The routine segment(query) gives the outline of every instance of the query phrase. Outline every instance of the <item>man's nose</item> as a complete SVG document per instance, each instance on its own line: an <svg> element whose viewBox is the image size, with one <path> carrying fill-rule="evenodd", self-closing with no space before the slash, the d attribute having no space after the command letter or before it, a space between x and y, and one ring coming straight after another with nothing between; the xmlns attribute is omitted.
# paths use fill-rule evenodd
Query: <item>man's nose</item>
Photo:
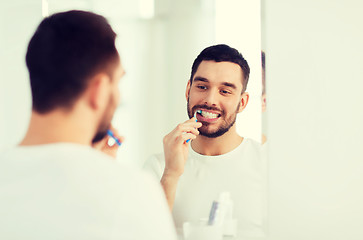
<svg viewBox="0 0 363 240"><path fill-rule="evenodd" d="M205 104L210 105L216 105L218 96L216 91L208 91L208 92L205 97Z"/></svg>

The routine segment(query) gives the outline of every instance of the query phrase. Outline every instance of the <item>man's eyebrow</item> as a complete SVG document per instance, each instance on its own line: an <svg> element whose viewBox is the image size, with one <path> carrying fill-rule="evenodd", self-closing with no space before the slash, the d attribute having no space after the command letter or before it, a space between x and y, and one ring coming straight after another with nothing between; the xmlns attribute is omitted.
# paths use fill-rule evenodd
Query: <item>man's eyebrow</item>
<svg viewBox="0 0 363 240"><path fill-rule="evenodd" d="M193 81L198 81L205 82L209 82L208 79L202 77L196 76L198 77L195 77Z"/></svg>
<svg viewBox="0 0 363 240"><path fill-rule="evenodd" d="M237 89L236 85L228 82L223 82L222 85L233 88L233 89Z"/></svg>
<svg viewBox="0 0 363 240"><path fill-rule="evenodd" d="M209 83L209 80L207 78L196 76L198 77L195 77L193 81L196 82L198 81L203 82ZM223 85L227 87L234 88L232 89L237 89L237 86L235 84L228 82L222 82L221 85Z"/></svg>

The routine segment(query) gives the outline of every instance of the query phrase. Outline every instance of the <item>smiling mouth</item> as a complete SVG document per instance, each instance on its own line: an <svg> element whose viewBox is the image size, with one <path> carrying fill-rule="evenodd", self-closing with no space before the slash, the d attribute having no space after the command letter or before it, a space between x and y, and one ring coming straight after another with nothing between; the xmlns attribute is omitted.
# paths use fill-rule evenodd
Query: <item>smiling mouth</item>
<svg viewBox="0 0 363 240"><path fill-rule="evenodd" d="M201 113L198 112L197 114L202 116L203 117L207 119L216 119L220 117L221 115L221 114L209 112L210 111L201 110Z"/></svg>

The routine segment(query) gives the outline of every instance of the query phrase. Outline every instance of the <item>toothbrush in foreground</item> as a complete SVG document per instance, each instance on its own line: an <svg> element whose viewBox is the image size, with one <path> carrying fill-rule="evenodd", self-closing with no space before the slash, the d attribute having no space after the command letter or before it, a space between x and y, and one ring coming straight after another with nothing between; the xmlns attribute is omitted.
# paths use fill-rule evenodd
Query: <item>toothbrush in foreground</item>
<svg viewBox="0 0 363 240"><path fill-rule="evenodd" d="M110 130L108 130L107 133L111 138L113 138L118 146L121 146L121 144L120 140L116 137L114 135L112 131Z"/></svg>
<svg viewBox="0 0 363 240"><path fill-rule="evenodd" d="M196 114L199 113L200 115L202 111L201 110L197 110L194 115L194 118L196 118L195 122L196 121L197 122ZM186 139L186 143L190 142L191 139L188 139L187 141Z"/></svg>

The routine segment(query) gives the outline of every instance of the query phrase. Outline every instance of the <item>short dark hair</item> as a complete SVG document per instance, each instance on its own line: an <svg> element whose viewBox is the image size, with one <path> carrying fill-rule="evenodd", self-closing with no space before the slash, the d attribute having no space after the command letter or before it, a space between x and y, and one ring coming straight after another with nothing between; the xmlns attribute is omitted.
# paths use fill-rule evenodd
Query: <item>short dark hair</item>
<svg viewBox="0 0 363 240"><path fill-rule="evenodd" d="M263 51L261 51L261 56L262 72L262 94L266 93L265 92L265 52Z"/></svg>
<svg viewBox="0 0 363 240"><path fill-rule="evenodd" d="M242 83L243 87L242 94L246 90L248 82L250 71L249 65L242 55L239 51L227 45L223 44L219 44L205 48L197 57L193 62L190 80L192 82L194 76L200 64L203 60L207 61L211 60L217 62L230 62L238 64L241 68L243 73L244 79L242 79Z"/></svg>
<svg viewBox="0 0 363 240"><path fill-rule="evenodd" d="M116 35L105 18L94 13L76 10L65 12L57 13L46 18L41 22L29 43L26 56L26 62L29 72L31 86L33 105L33 110L40 113L45 113L59 107L70 108L74 102L86 88L88 83L88 79L98 72L103 71L110 75L119 57L115 44Z"/></svg>

